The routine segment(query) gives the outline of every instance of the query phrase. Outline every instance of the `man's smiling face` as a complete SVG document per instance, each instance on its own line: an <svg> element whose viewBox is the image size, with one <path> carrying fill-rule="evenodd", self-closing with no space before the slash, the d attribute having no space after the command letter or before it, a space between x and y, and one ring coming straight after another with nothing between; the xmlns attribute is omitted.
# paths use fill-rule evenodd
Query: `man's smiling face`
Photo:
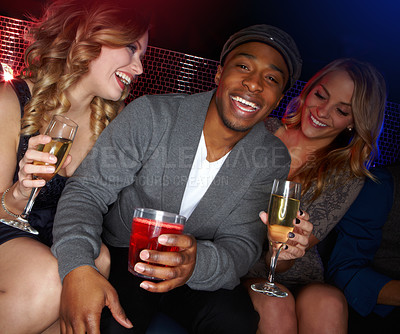
<svg viewBox="0 0 400 334"><path fill-rule="evenodd" d="M227 56L223 67L219 67L215 79L218 86L215 98L218 113L226 127L234 131L246 132L259 122L269 115L272 110L276 108L283 96L283 92L289 77L287 66L284 59L278 51L272 47L266 44L258 42L250 42L241 45L232 50Z"/></svg>

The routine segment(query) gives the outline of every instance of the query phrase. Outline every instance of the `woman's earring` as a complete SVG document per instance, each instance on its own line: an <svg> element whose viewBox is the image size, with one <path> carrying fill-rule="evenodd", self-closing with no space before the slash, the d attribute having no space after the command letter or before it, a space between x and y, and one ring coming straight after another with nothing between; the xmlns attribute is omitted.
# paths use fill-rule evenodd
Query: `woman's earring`
<svg viewBox="0 0 400 334"><path fill-rule="evenodd" d="M350 133L353 129L351 126L348 126L347 128Z"/></svg>

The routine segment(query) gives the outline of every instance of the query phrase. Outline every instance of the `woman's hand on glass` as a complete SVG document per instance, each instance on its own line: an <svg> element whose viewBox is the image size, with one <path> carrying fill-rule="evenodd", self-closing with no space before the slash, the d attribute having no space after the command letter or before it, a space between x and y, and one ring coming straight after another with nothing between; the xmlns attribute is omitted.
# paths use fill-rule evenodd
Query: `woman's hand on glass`
<svg viewBox="0 0 400 334"><path fill-rule="evenodd" d="M5 210L16 219L0 219L0 222L27 232L34 234L40 233L28 223L28 218L35 201L38 191L64 166L78 127L77 124L67 117L54 114L45 132L47 136L41 135L31 138L28 142L28 148L24 157L19 164L20 170L18 174L19 180L13 190L14 197L19 202L18 196L24 196L27 190L31 189L29 196L22 213L19 215ZM8 190L3 193L2 202L3 207L5 208L4 201L4 196Z"/></svg>
<svg viewBox="0 0 400 334"><path fill-rule="evenodd" d="M299 258L303 256L309 245L309 241L313 228L312 222L309 222L309 217L308 213L302 211L298 212L294 230L288 234L287 249L286 247L282 250L278 259L278 262L284 260L291 260ZM265 212L261 212L260 217L264 224L267 225L268 214ZM269 247L275 247L277 248L281 245L275 244Z"/></svg>
<svg viewBox="0 0 400 334"><path fill-rule="evenodd" d="M313 229L313 225L309 220L309 215L305 212L298 212L295 224L294 223L295 227L292 233L293 234L289 233L289 238L287 243L287 247L281 253L279 260L291 260L303 257L305 253L309 246L309 240Z"/></svg>
<svg viewBox="0 0 400 334"><path fill-rule="evenodd" d="M310 238L313 228L313 224L309 221L310 217L307 212L302 212L302 214L299 212L297 215L295 226L293 232L294 235L290 235L287 244L288 248L283 251L281 255L281 260L290 260L299 258L304 256L305 252L309 247L310 242Z"/></svg>
<svg viewBox="0 0 400 334"><path fill-rule="evenodd" d="M39 144L46 144L51 141L51 137L47 135L38 135L30 138L28 144L28 148L24 156L19 163L18 183L17 190L23 197L28 198L31 192L32 188L39 187L37 188L43 187L46 183L46 181L42 179L34 179L32 174L53 174L55 169L54 164L57 160L55 155L39 151L37 149ZM63 166L64 167L70 163L72 157L68 156ZM34 161L53 165L34 164Z"/></svg>

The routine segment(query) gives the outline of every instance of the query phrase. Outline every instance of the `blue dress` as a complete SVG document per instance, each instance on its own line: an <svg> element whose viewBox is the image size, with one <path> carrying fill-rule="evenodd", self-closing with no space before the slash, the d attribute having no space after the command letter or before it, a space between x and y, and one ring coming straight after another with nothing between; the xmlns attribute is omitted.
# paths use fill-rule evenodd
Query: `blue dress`
<svg viewBox="0 0 400 334"><path fill-rule="evenodd" d="M52 179L42 188L37 196L29 218L29 222L33 227L39 231L39 235L36 236L7 225L0 223L0 244L12 239L19 237L29 237L34 238L49 246L52 244L52 230L54 217L58 201L66 182L67 178L56 174L56 176ZM25 81L20 79L15 79L10 82L19 100L21 111L21 119L24 112L24 107L31 97L29 88ZM17 163L14 176L14 183L18 180L19 162L23 157L28 147L28 142L31 136L21 136L20 139L17 155Z"/></svg>
<svg viewBox="0 0 400 334"><path fill-rule="evenodd" d="M387 219L393 203L394 184L391 173L383 168L375 168L370 171L378 178L379 182L367 179L361 192L346 214L336 227L338 237L330 258L327 270L328 278L343 291L350 306L362 316L366 316L372 312L384 317L393 310L393 306L376 304L381 288L392 279L386 275L374 269L373 264L373 258L380 245L382 237L382 229Z"/></svg>

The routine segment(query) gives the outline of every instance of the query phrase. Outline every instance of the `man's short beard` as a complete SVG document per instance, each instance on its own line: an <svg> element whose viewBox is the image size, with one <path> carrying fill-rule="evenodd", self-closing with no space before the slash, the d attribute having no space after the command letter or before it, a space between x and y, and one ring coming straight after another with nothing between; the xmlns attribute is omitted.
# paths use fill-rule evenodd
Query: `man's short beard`
<svg viewBox="0 0 400 334"><path fill-rule="evenodd" d="M231 122L222 115L221 114L221 118L225 126L230 129L234 131L241 132L245 132L249 131L252 127L238 127L232 122Z"/></svg>

